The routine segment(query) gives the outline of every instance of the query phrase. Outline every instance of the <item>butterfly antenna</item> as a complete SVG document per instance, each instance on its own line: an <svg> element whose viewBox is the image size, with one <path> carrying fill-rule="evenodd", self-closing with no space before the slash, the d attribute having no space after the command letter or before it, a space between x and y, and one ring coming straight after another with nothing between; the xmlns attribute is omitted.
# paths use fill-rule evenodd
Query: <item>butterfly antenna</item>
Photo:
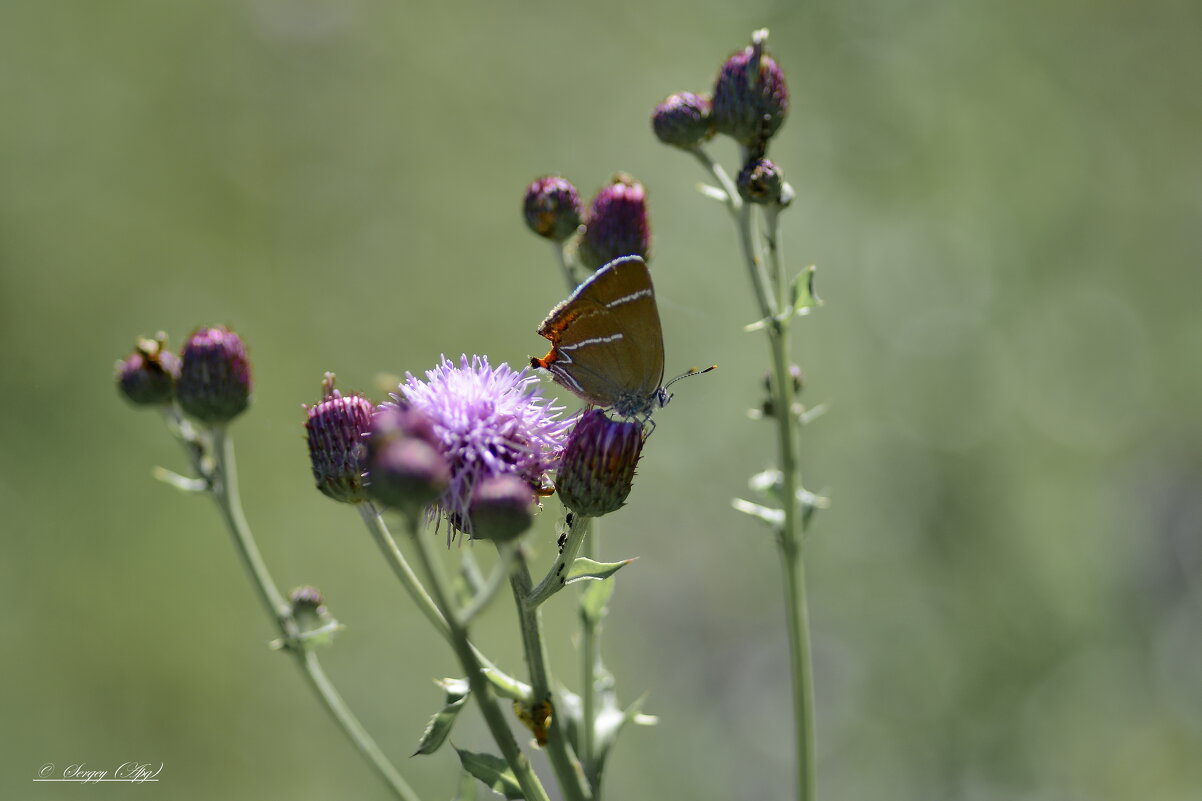
<svg viewBox="0 0 1202 801"><path fill-rule="evenodd" d="M664 389L666 389L675 383L686 378L704 374L717 369L717 365L716 364L704 369L701 369L694 367L682 374L672 379L664 385Z"/></svg>

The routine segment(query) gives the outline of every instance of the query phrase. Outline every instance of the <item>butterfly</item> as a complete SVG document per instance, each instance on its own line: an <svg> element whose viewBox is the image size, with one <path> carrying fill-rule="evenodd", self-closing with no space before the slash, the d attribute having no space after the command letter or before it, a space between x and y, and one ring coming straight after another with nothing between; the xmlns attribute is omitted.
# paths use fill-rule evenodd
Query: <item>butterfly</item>
<svg viewBox="0 0 1202 801"><path fill-rule="evenodd" d="M551 342L551 349L543 358L531 358L531 367L547 369L556 382L593 406L612 408L621 417L648 419L654 410L665 405L671 397L664 384L664 350L662 329L649 269L640 256L624 256L607 263L584 282L565 300L552 309L536 332ZM710 371L712 367L704 371L691 370L667 384L686 376Z"/></svg>

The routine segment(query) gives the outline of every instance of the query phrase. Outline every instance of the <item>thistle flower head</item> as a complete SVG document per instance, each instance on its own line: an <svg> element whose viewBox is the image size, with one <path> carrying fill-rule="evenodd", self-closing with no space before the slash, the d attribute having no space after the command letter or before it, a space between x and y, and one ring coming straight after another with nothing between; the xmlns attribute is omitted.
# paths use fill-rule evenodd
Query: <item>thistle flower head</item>
<svg viewBox="0 0 1202 801"><path fill-rule="evenodd" d="M166 335L161 333L154 339L139 339L132 354L117 364L116 380L119 391L133 405L159 405L171 402L175 395L176 383L180 373L180 363L178 357L166 348Z"/></svg>
<svg viewBox="0 0 1202 801"><path fill-rule="evenodd" d="M251 374L245 346L238 335L224 327L200 328L190 336L183 349L180 375L177 387L177 398L182 409L190 416L205 423L220 424L228 422L245 410L248 406L251 387Z"/></svg>
<svg viewBox="0 0 1202 801"><path fill-rule="evenodd" d="M600 408L583 414L570 437L557 471L556 488L563 504L577 514L594 517L615 511L623 505L631 490L636 468L645 439L643 426L640 422L611 420Z"/></svg>
<svg viewBox="0 0 1202 801"><path fill-rule="evenodd" d="M450 482L450 468L447 460L439 449L439 441L429 420L417 410L400 408L394 404L383 404L375 413L366 439L368 480L367 491L369 497L388 507L415 514L442 495Z"/></svg>
<svg viewBox="0 0 1202 801"><path fill-rule="evenodd" d="M364 436L370 426L374 407L364 396L356 394L344 396L334 386L334 374L327 373L322 383L323 401L306 409L308 416L305 425L312 469L318 490L334 500L349 503L358 503L366 499L363 478L365 467L366 448Z"/></svg>
<svg viewBox="0 0 1202 801"><path fill-rule="evenodd" d="M429 421L438 449L450 465L450 483L435 503L432 515L446 518L452 533L458 531L473 535L470 506L474 489L487 478L506 475L519 477L533 493L545 487L547 472L555 467L571 420L558 419L563 409L542 397L537 378L526 370L514 371L505 363L493 369L486 357L463 355L457 365L447 358L420 379L410 374L394 396L395 407L414 410Z"/></svg>
<svg viewBox="0 0 1202 801"><path fill-rule="evenodd" d="M526 189L523 205L524 217L529 228L538 235L556 242L562 242L570 237L577 229L581 222L582 206L576 188L566 179L555 176L545 176L534 181Z"/></svg>
<svg viewBox="0 0 1202 801"><path fill-rule="evenodd" d="M763 52L768 32L762 30L753 34L752 44L729 57L720 68L713 92L713 108L714 124L717 132L728 135L749 148L762 150L769 139L779 130L788 112L789 96L783 72L774 60Z"/></svg>
<svg viewBox="0 0 1202 801"><path fill-rule="evenodd" d="M689 92L681 92L669 96L656 107L652 115L652 125L655 135L662 142L672 146L689 149L714 135L713 126L712 105L709 98Z"/></svg>
<svg viewBox="0 0 1202 801"><path fill-rule="evenodd" d="M610 184L600 190L592 201L585 223L585 229L580 241L578 252L581 261L592 272L616 258L628 255L638 255L649 261L650 245L650 231L645 190L639 182L628 175L617 174Z"/></svg>

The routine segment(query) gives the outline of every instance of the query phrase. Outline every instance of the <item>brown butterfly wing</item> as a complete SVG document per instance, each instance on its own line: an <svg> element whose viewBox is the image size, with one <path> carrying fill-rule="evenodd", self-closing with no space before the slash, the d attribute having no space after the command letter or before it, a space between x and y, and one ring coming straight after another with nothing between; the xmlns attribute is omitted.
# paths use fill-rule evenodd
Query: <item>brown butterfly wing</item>
<svg viewBox="0 0 1202 801"><path fill-rule="evenodd" d="M609 406L625 398L650 398L662 384L664 365L662 330L648 268L640 257L630 256L611 261L580 286L568 299L554 308L537 331L551 341L553 347L545 358L532 360L532 364L548 369L556 381L591 404Z"/></svg>

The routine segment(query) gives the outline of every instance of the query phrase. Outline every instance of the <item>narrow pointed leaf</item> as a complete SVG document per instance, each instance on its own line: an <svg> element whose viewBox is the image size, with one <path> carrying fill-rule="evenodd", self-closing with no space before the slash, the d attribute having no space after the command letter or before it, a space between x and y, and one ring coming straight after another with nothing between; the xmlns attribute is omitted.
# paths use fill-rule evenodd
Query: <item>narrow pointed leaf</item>
<svg viewBox="0 0 1202 801"><path fill-rule="evenodd" d="M729 203L729 198L726 192L719 188L705 183L698 183L696 186L698 192L704 196L722 203Z"/></svg>
<svg viewBox="0 0 1202 801"><path fill-rule="evenodd" d="M456 717L467 701L470 691L467 680L446 678L435 683L444 689L446 696L444 707L431 718L419 742L418 748L413 755L423 754L427 755L435 753L445 741L453 727Z"/></svg>
<svg viewBox="0 0 1202 801"><path fill-rule="evenodd" d="M795 314L799 316L809 314L812 309L823 304L814 292L814 280L816 269L815 265L810 265L799 273L794 280L791 287L791 306Z"/></svg>
<svg viewBox="0 0 1202 801"><path fill-rule="evenodd" d="M524 801L524 796L516 779L504 759L491 754L473 752L463 749L455 748L465 770L488 787L507 799Z"/></svg>
<svg viewBox="0 0 1202 801"><path fill-rule="evenodd" d="M732 504L733 508L761 520L774 528L779 529L784 523L784 514L783 510L766 507L743 499L733 499Z"/></svg>
<svg viewBox="0 0 1202 801"><path fill-rule="evenodd" d="M629 559L618 562L602 563L583 557L578 557L573 562L566 575L564 583L569 584L583 580L598 580L607 578L615 573L620 569L634 561L634 559Z"/></svg>

